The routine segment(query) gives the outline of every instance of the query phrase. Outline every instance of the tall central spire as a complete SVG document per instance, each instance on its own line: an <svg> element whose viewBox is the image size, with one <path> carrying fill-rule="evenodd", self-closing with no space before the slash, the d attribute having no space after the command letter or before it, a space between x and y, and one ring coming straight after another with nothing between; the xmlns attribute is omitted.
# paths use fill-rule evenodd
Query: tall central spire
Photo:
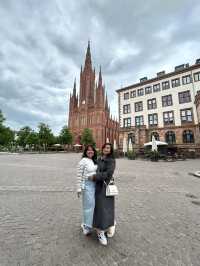
<svg viewBox="0 0 200 266"><path fill-rule="evenodd" d="M92 68L91 54L90 49L90 41L88 41L88 45L86 54L85 63L85 68Z"/></svg>

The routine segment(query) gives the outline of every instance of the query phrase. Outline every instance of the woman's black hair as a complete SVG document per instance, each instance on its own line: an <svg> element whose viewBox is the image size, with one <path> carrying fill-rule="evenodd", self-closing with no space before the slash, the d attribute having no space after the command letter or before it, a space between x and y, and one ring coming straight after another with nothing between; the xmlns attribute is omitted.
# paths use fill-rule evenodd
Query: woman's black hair
<svg viewBox="0 0 200 266"><path fill-rule="evenodd" d="M95 165L96 163L97 165L97 152L93 145L87 145L84 150L82 157L83 158L88 158L87 153L88 149L91 148L92 148L93 152L94 150L94 154L92 158L92 159Z"/></svg>
<svg viewBox="0 0 200 266"><path fill-rule="evenodd" d="M108 144L110 147L110 154L106 155L109 157L115 158L114 157L114 152L113 145L110 143L106 142L102 147L102 156L103 154L103 150Z"/></svg>

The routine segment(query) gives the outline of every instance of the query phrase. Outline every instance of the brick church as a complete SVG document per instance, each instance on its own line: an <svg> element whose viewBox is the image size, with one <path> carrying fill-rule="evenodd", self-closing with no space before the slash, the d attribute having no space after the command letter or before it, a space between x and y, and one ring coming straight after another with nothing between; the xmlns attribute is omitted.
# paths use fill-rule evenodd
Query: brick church
<svg viewBox="0 0 200 266"><path fill-rule="evenodd" d="M76 89L76 81L74 82L74 86L72 96L70 93L69 112L69 117L68 126L74 136L74 143L80 144L82 131L86 128L90 128L93 133L93 137L96 143L96 148L101 148L108 138L111 143L114 143L115 139L118 145L119 125L116 119L113 119L110 113L110 108L108 103L107 94L105 96L105 86L103 85L102 78L101 67L96 81L95 69L93 69L92 64L90 48L90 43L88 43L87 51L86 55L84 68L81 67L80 78L80 86L79 97Z"/></svg>

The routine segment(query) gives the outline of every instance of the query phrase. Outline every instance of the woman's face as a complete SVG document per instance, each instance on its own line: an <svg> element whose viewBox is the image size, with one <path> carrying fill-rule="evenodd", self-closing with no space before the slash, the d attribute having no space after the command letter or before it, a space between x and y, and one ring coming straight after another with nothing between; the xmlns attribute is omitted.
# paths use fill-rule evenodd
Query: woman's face
<svg viewBox="0 0 200 266"><path fill-rule="evenodd" d="M88 158L92 158L94 156L94 152L92 148L90 147L89 147L86 153L86 154Z"/></svg>
<svg viewBox="0 0 200 266"><path fill-rule="evenodd" d="M106 145L103 150L103 155L107 155L106 156L110 154L111 152L111 146L110 145Z"/></svg>

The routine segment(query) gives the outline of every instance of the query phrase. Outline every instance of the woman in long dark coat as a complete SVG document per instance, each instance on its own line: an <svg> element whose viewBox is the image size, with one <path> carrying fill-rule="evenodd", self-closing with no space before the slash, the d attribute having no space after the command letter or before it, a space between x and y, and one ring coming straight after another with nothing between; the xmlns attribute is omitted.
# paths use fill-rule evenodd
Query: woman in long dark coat
<svg viewBox="0 0 200 266"><path fill-rule="evenodd" d="M97 235L99 240L102 245L107 245L107 239L105 233L110 227L114 226L115 220L115 207L114 196L108 197L106 195L106 185L108 185L113 176L115 168L115 160L113 154L113 146L109 143L105 143L102 148L102 155L97 161L97 165L98 165L96 174L94 178L96 183L95 200L95 208L94 212L93 225L97 230Z"/></svg>

